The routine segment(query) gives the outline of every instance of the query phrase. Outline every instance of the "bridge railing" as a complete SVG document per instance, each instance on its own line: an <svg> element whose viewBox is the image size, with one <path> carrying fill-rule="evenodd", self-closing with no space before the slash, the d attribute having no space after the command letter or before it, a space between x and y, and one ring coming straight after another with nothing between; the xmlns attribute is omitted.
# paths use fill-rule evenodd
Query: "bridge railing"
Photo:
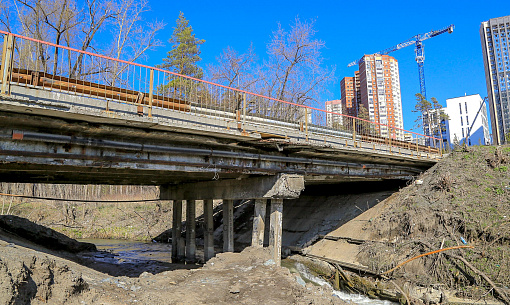
<svg viewBox="0 0 510 305"><path fill-rule="evenodd" d="M97 98L105 101L105 109L108 110L108 101L113 101L137 105L137 114L151 117L154 108L159 108L234 122L239 130L256 130L258 126L271 126L275 132L266 137L289 137L289 130L300 135L301 140L311 142L329 142L333 138L335 143L346 143L360 148L364 142L374 149L386 150L393 153L402 149L409 151L425 152L429 155L441 155L442 142L440 139L408 131L391 125L374 122L326 110L300 105L178 74L158 68L108 57L14 34L0 31L3 41L2 55L0 65L0 94L9 94L9 89L12 84Z"/></svg>

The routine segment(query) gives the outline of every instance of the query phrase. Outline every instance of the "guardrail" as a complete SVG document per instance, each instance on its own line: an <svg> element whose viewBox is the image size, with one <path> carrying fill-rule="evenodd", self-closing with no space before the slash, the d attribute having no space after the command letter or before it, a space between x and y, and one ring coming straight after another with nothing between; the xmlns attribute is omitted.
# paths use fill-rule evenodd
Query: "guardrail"
<svg viewBox="0 0 510 305"><path fill-rule="evenodd" d="M391 126L325 110L284 101L190 77L161 69L140 64L111 58L105 56L54 44L6 32L0 30L3 41L2 55L0 65L0 94L10 94L10 84L33 87L92 97L105 100L105 109L108 110L108 101L115 101L137 105L137 114L152 117L152 109L156 107L193 114L235 121L239 130L244 131L249 123L258 124L267 123L277 126L297 129L304 134L305 141L309 141L315 137L339 137L350 139L354 142L373 143L387 147L390 153L392 147L430 154L442 155L442 143L440 139L420 134ZM404 140L411 135L411 140Z"/></svg>

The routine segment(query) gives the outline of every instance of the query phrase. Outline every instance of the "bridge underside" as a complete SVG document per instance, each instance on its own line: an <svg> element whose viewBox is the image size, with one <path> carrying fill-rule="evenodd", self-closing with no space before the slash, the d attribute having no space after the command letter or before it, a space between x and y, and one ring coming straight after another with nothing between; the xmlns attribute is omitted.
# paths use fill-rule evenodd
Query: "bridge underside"
<svg viewBox="0 0 510 305"><path fill-rule="evenodd" d="M434 164L436 160L426 153L414 151L412 147L388 148L382 145L361 142L333 135L305 134L291 126L269 124L257 121L238 129L238 124L227 116L214 118L198 111L194 113L153 108L151 118L140 112L136 105L114 102L101 100L89 97L16 86L11 86L11 96L0 96L0 181L23 182L111 184L143 184L158 185L227 179L234 179L282 173L299 174L305 177L306 183L322 183L357 180L408 179Z"/></svg>
<svg viewBox="0 0 510 305"><path fill-rule="evenodd" d="M328 146L306 145L275 139L243 139L214 137L176 132L117 126L99 123L77 122L52 117L32 115L0 111L0 181L12 182L66 183L89 184L132 184L161 185L227 179L240 179L252 176L273 175L280 173L291 173L304 175L306 183L322 183L360 180L407 179L431 165L428 160L409 160L335 150Z"/></svg>

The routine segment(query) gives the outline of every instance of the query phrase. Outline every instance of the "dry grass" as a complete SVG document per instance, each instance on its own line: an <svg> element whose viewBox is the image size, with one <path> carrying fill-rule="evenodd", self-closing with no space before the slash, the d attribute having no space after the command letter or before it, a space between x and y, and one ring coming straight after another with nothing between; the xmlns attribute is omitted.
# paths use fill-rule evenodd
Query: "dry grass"
<svg viewBox="0 0 510 305"><path fill-rule="evenodd" d="M367 244L359 254L359 259L376 270L384 271L409 258L429 251L467 243L475 248L471 250L455 250L450 253L466 258L474 267L487 275L497 286L510 287L510 173L507 168L510 158L510 147L471 147L463 150L457 149L448 157L422 175L419 179L424 181L421 185L414 184L402 189L392 202L394 209L374 221L372 229L374 239L383 238L396 242L384 244ZM480 297L488 292L490 288L485 281L462 263L443 254L436 254L421 258L395 272L393 276L421 286L444 285L448 288L456 290L459 296ZM435 249L428 249L425 245L430 245Z"/></svg>

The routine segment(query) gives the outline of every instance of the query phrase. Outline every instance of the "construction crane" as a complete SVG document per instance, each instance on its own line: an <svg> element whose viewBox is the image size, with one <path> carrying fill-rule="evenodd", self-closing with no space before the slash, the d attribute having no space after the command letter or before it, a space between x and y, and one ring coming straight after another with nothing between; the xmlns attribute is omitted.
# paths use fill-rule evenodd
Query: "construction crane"
<svg viewBox="0 0 510 305"><path fill-rule="evenodd" d="M454 29L454 25L453 24L439 30L434 30L427 33L421 34L416 35L407 40L392 47L386 49L381 51L374 54L385 55L397 50L404 48L413 44L415 45L415 49L416 59L418 66L419 77L420 85L420 93L426 98L425 78L424 71L424 59L425 61L423 41L447 32L452 33ZM349 67L357 65L363 61L362 59L355 61L351 62L348 66Z"/></svg>

